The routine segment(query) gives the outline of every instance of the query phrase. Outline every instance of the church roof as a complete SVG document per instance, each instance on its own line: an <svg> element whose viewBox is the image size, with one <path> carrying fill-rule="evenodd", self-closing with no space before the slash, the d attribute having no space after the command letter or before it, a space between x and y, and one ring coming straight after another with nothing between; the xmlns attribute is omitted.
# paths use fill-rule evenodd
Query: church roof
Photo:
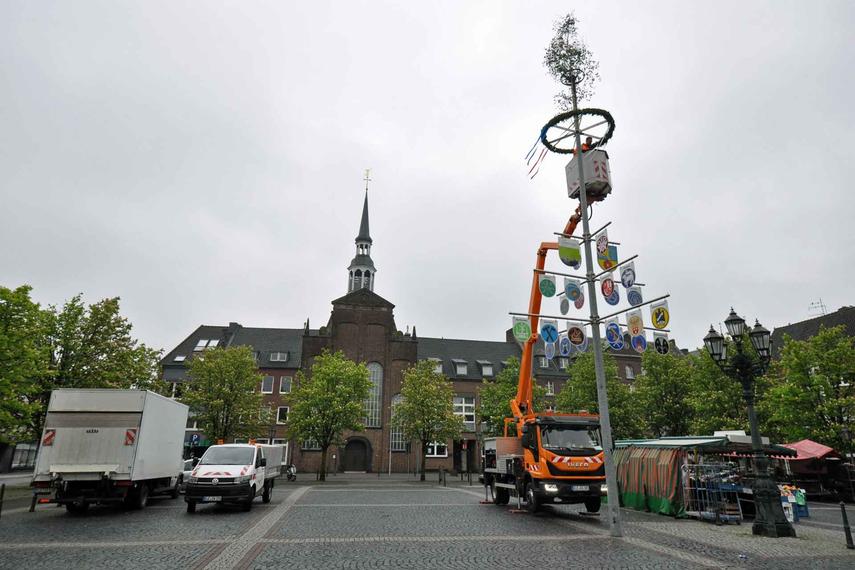
<svg viewBox="0 0 855 570"><path fill-rule="evenodd" d="M372 243L369 230L368 200L367 189L366 191L358 236L356 238L355 242L365 242Z"/></svg>
<svg viewBox="0 0 855 570"><path fill-rule="evenodd" d="M351 292L346 295L332 301L332 305L355 305L371 307L379 307L394 308L394 305L367 288L360 288Z"/></svg>

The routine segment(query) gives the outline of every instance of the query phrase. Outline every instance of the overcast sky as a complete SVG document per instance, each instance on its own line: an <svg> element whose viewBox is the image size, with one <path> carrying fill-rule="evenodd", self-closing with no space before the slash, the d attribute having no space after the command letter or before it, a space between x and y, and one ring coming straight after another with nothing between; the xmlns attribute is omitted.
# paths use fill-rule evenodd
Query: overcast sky
<svg viewBox="0 0 855 570"><path fill-rule="evenodd" d="M0 14L0 284L11 288L27 282L40 303L60 303L81 291L87 303L118 295L138 337L154 347L170 349L201 323L298 328L308 316L314 328L327 322L332 300L346 293L346 268L353 255L363 196L363 168L373 169L369 197L377 293L394 303L398 328L416 325L420 336L500 340L512 322L507 312L526 310L536 245L561 230L574 206L567 198L562 157L552 154L531 182L523 159L543 124L557 112L552 99L558 88L541 65L554 20L574 8L584 37L599 63L602 80L588 105L609 109L618 124L609 150L614 191L594 212L593 227L614 221L609 230L622 258L637 253L636 267L647 297L670 291L672 337L683 347L698 347L711 322L721 322L731 307L771 328L810 317L809 304L822 298L830 311L854 302L855 262L855 159L855 2L344 2L39 2L3 0ZM557 301L545 300L544 312L558 313Z"/></svg>

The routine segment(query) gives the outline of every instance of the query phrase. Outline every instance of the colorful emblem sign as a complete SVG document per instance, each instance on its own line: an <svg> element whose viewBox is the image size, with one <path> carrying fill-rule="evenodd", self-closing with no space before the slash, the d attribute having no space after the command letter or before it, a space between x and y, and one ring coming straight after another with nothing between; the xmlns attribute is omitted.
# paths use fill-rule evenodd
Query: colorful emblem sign
<svg viewBox="0 0 855 570"><path fill-rule="evenodd" d="M637 352L641 353L645 352L647 347L647 343L645 335L641 334L642 335L632 336L631 341L632 348Z"/></svg>
<svg viewBox="0 0 855 570"><path fill-rule="evenodd" d="M526 342L530 338L532 333L530 323L527 317L515 317L513 319L513 334L516 340L522 343Z"/></svg>
<svg viewBox="0 0 855 570"><path fill-rule="evenodd" d="M636 274L634 264L634 262L629 262L620 268L620 276L621 282L624 287L628 289L634 285L636 280Z"/></svg>
<svg viewBox="0 0 855 570"><path fill-rule="evenodd" d="M558 249L559 257L564 264L574 269L578 269L581 265L581 254L579 241L559 235L558 242Z"/></svg>
<svg viewBox="0 0 855 570"><path fill-rule="evenodd" d="M636 310L627 312L627 329L631 337L634 337L642 334L644 329L643 320L641 310Z"/></svg>
<svg viewBox="0 0 855 570"><path fill-rule="evenodd" d="M555 356L556 348L555 343L545 343L544 347L545 355L548 360L553 360Z"/></svg>
<svg viewBox="0 0 855 570"><path fill-rule="evenodd" d="M616 305L619 303L620 299L619 291L617 287L614 287L612 294L605 298L606 302L611 305Z"/></svg>
<svg viewBox="0 0 855 570"><path fill-rule="evenodd" d="M666 333L656 332L653 333L654 341L654 347L657 352L661 354L666 354L669 352L670 348L667 335Z"/></svg>
<svg viewBox="0 0 855 570"><path fill-rule="evenodd" d="M627 293L627 297L628 301L631 306L637 306L643 303L643 298L641 288L637 286L634 286L629 289Z"/></svg>
<svg viewBox="0 0 855 570"><path fill-rule="evenodd" d="M571 344L576 347L580 347L584 344L586 340L586 336L584 328L580 326L576 325L572 325L568 327L567 335Z"/></svg>
<svg viewBox="0 0 855 570"><path fill-rule="evenodd" d="M606 254L608 247L608 235L607 230L604 229L597 237L595 242L596 248L598 254Z"/></svg>
<svg viewBox="0 0 855 570"><path fill-rule="evenodd" d="M554 343L558 340L558 335L557 322L553 320L543 320L541 323L540 333L543 339L544 343Z"/></svg>
<svg viewBox="0 0 855 570"><path fill-rule="evenodd" d="M586 336L582 344L576 349L580 352L586 352L588 348L589 344L589 338L590 337Z"/></svg>
<svg viewBox="0 0 855 570"><path fill-rule="evenodd" d="M560 311L562 315L566 315L568 313L569 309L569 301L566 296L561 297L560 306Z"/></svg>
<svg viewBox="0 0 855 570"><path fill-rule="evenodd" d="M651 305L651 322L656 329L663 329L667 327L670 317L667 300Z"/></svg>
<svg viewBox="0 0 855 570"><path fill-rule="evenodd" d="M606 325L605 332L606 339L610 347L614 350L622 350L624 347L624 342L623 335L618 322L617 319L609 321Z"/></svg>
<svg viewBox="0 0 855 570"><path fill-rule="evenodd" d="M585 299L584 294L580 292L580 294L576 300L574 301L574 305L577 309L581 309L584 305Z"/></svg>
<svg viewBox="0 0 855 570"><path fill-rule="evenodd" d="M564 281L564 289L566 297L571 301L576 301L582 294L581 286L581 282L575 279L565 278Z"/></svg>
<svg viewBox="0 0 855 570"><path fill-rule="evenodd" d="M615 289L615 285L612 273L610 273L603 278L601 282L601 291L604 298L608 298L613 293Z"/></svg>
<svg viewBox="0 0 855 570"><path fill-rule="evenodd" d="M568 357L572 352L572 345L568 337L564 334L565 335L560 335L558 343L558 351L561 357Z"/></svg>
<svg viewBox="0 0 855 570"><path fill-rule="evenodd" d="M541 274L539 280L539 288L542 295L546 297L553 297L556 292L556 287L555 276L546 274Z"/></svg>

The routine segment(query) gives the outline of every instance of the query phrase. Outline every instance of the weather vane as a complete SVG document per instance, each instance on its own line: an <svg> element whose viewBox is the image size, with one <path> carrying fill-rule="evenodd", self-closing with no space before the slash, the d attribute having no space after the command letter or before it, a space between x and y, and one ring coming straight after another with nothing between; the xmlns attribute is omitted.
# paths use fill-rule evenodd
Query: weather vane
<svg viewBox="0 0 855 570"><path fill-rule="evenodd" d="M364 180L366 184L365 187L366 193L368 190L368 183L372 180L370 177L370 169L365 169L365 173Z"/></svg>

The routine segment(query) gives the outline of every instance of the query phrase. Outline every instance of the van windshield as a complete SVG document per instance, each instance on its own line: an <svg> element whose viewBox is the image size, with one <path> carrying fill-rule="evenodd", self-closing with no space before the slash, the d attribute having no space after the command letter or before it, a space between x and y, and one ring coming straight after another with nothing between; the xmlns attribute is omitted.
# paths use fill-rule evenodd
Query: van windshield
<svg viewBox="0 0 855 570"><path fill-rule="evenodd" d="M253 461L254 449L245 447L211 447L206 452L202 458L200 463L203 465L250 465Z"/></svg>
<svg viewBox="0 0 855 570"><path fill-rule="evenodd" d="M564 426L541 426L541 436L542 444L545 449L590 450L600 451L598 434L596 430L581 429Z"/></svg>

